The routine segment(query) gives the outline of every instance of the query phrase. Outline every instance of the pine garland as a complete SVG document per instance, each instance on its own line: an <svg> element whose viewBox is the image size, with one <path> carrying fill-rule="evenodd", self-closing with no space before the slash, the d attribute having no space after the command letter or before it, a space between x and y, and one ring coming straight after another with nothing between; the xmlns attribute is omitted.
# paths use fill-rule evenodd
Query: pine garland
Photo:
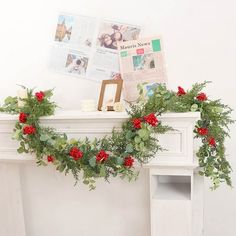
<svg viewBox="0 0 236 236"><path fill-rule="evenodd" d="M112 177L120 176L130 181L137 178L138 173L134 167L134 162L142 164L148 163L158 152L164 150L158 143L158 139L156 134L162 134L173 129L163 124L157 119L162 113L169 112L194 112L199 111L201 114L201 119L197 121L194 131L196 138L201 138L202 144L197 153L201 170L199 174L210 178L213 183L212 189L216 189L222 181L231 187L231 167L229 163L226 159L224 142L226 137L229 137L229 125L235 122L230 117L232 110L229 106L222 104L220 100L210 100L202 91L208 82L198 84L194 84L189 91L185 91L183 88L179 87L177 92L169 90L162 84L153 90L153 95L148 98L144 94L142 86L139 87L140 93L140 98L136 104L131 104L128 113L131 117L125 122L124 122L120 131L113 129L112 134L99 139L90 140L86 138L83 140L69 139L65 133L58 133L55 129L48 127L44 127L40 125L40 117L53 115L56 108L56 103L49 101L53 94L53 90L41 91L34 94L32 89L27 90L28 98L22 99L24 106L19 108L17 97L6 97L4 105L0 108L0 112L4 112L12 114L19 114L19 121L16 122L14 130L13 138L19 141L20 145L18 149L18 153L31 153L36 155L36 164L45 166L51 163L55 166L57 170L66 174L72 173L77 183L82 178L84 184L88 185L91 190L95 188L96 179L103 178L107 181Z"/></svg>

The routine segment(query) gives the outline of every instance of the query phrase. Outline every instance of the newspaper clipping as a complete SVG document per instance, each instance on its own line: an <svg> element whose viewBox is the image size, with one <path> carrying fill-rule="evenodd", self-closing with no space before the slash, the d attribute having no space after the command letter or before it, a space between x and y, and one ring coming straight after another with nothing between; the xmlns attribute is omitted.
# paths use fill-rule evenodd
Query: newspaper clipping
<svg viewBox="0 0 236 236"><path fill-rule="evenodd" d="M121 76L124 81L124 89L123 93L124 99L130 102L137 101L138 96L137 84L145 84L145 88L147 91L147 95L151 95L151 90L159 84L162 83L166 83L167 80L163 53L162 46L162 42L160 37L152 37L154 38L149 38L130 41L126 42L122 42L118 43L118 47L119 53Z"/></svg>
<svg viewBox="0 0 236 236"><path fill-rule="evenodd" d="M140 33L140 27L106 20L99 20L96 18L91 17L65 14L60 14L58 18L56 30L55 29L54 43L51 52L50 67L56 71L70 75L77 76L81 78L86 78L100 81L106 79L115 79L120 78L120 73L119 60L117 46L119 42L125 42L131 40L137 40Z"/></svg>

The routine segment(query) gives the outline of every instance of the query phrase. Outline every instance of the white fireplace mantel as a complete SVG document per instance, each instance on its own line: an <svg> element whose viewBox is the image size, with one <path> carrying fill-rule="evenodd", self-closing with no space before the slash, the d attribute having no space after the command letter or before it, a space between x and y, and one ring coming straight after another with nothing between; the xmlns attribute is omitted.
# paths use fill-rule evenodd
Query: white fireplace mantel
<svg viewBox="0 0 236 236"><path fill-rule="evenodd" d="M193 138L193 131L196 121L200 118L200 114L196 112L191 112L187 113L166 113L157 118L165 124L172 126L175 130L159 136L160 144L168 150L157 154L155 158L145 166L150 169L150 194L150 203L151 225L151 236L201 236L203 229L203 178L197 175L197 163L195 155L195 149L196 145ZM21 186L19 179L19 164L34 160L34 156L28 154L20 155L17 152L18 142L11 139L15 122L19 117L15 115L0 114L0 175L1 195L0 208L7 212L6 217L0 220L5 227L0 227L0 235L9 236L26 236L24 217L24 211L22 203ZM71 138L82 138L87 136L88 138L100 137L111 134L113 127L120 128L122 123L128 119L127 113L104 112L58 111L54 116L49 117L45 117L41 119L42 124L48 126L56 128L58 132L64 132Z"/></svg>
<svg viewBox="0 0 236 236"><path fill-rule="evenodd" d="M56 128L58 132L62 132L67 133L69 137L98 137L112 133L111 132L113 127L120 128L122 123L127 120L129 116L126 112L94 112L68 111L59 111L53 116L40 118L43 125ZM169 151L158 154L159 158L151 163L159 164L163 163L164 165L173 164L171 160L170 164L167 160L179 157L176 164L179 165L192 164L193 153L193 141L188 140L188 145L186 145L187 139L189 135L192 136L192 131L196 120L199 119L199 113L195 112L190 112L186 113L168 113L162 114L162 116L157 119L161 120L164 124L170 125L177 130L161 136L160 139L161 144ZM18 115L11 115L2 113L0 116L0 161L23 161L32 160L35 158L30 155L19 155L16 151L17 141L12 140L12 132L15 123L18 119ZM177 143L169 142L170 138ZM187 159L191 156L191 159Z"/></svg>

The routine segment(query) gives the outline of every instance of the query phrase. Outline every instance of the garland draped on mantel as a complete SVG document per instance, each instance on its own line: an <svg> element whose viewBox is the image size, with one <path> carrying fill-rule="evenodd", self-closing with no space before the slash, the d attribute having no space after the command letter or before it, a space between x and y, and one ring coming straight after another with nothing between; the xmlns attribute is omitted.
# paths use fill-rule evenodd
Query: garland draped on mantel
<svg viewBox="0 0 236 236"><path fill-rule="evenodd" d="M54 164L57 170L66 174L71 172L77 182L80 178L80 172L82 172L83 183L88 185L90 189L95 189L96 178L104 178L107 182L111 176L116 177L126 178L130 181L137 178L138 173L134 167L134 162L142 164L148 163L155 155L159 151L163 151L162 147L158 143L158 134L163 134L173 128L162 124L158 119L161 114L167 112L194 112L199 111L201 114L201 119L197 121L194 131L195 137L201 139L202 143L197 153L201 169L199 174L210 178L213 182L212 189L216 189L222 182L226 182L227 185L231 186L231 177L230 179L231 168L225 156L225 138L229 136L229 130L228 125L234 122L230 116L232 110L229 106L222 104L220 100L210 100L202 90L208 82L198 84L194 84L190 90L186 91L179 86L177 92L168 90L163 84L153 90L153 94L147 98L140 85L140 97L136 104L131 104L128 113L130 118L124 122L120 131L114 129L111 135L102 138L91 140L87 138L83 139L69 139L65 133L59 133L53 128L41 126L40 121L40 117L53 115L56 107L56 103L49 101L53 94L51 90L37 92L34 94L32 89L27 89L27 98L21 99L24 105L19 108L17 97L7 97L4 104L0 109L1 112L6 112L12 114L19 114L19 119L16 123L14 129L13 138L19 141L18 153L32 153L36 155L37 164L45 166L49 163Z"/></svg>

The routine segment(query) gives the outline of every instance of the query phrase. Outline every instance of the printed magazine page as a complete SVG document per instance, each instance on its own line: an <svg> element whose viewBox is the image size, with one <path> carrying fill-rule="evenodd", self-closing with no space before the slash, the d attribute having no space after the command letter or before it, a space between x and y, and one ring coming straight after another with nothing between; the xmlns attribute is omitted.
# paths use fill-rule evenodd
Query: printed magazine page
<svg viewBox="0 0 236 236"><path fill-rule="evenodd" d="M137 40L140 33L140 27L106 20L100 20L92 17L64 14L63 13L59 15L55 32L53 45L51 50L50 67L56 71L62 73L69 75L100 81L107 79L115 79L120 78L120 72L118 52L117 46L119 42L123 42L131 40Z"/></svg>
<svg viewBox="0 0 236 236"><path fill-rule="evenodd" d="M145 83L146 88L147 90L151 89L161 83L166 83L167 81L166 71L163 53L162 42L161 37L154 37L150 38L147 38L130 41L118 43L119 56L120 64L121 76L124 81L124 86L123 95L124 99L130 102L136 101L138 97L137 85Z"/></svg>

